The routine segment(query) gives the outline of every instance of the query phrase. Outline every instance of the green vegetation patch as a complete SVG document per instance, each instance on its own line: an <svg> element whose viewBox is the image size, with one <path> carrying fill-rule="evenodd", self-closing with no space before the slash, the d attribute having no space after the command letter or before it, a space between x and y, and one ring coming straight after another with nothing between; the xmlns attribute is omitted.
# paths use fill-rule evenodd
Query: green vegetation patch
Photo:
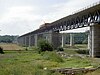
<svg viewBox="0 0 100 75"><path fill-rule="evenodd" d="M98 59L93 60L95 59L89 59L91 58L87 57L82 58L78 56L74 56L65 58L56 53L56 51L44 51L39 54L37 50L38 50L37 48L33 47L31 48L27 51L23 50L24 51L5 51L5 54L0 54L0 75L61 75L60 73L56 72L56 73L51 71L51 69L62 68L81 68L93 66L94 67L98 67L96 66L100 65L100 62L96 61ZM64 52L70 55L72 54L74 54L72 55L77 54L77 52L72 50L66 49L64 49ZM97 69L97 75L98 75L99 71Z"/></svg>

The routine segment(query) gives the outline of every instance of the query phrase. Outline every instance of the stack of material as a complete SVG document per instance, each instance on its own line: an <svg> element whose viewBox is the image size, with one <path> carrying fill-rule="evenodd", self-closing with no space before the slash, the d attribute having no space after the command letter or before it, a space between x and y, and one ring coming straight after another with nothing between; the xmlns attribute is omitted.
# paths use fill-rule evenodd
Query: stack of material
<svg viewBox="0 0 100 75"><path fill-rule="evenodd" d="M58 69L54 69L51 71L56 72L58 72L62 74L69 75L74 75L82 73L82 74L85 73L92 72L98 69L99 68L62 68Z"/></svg>

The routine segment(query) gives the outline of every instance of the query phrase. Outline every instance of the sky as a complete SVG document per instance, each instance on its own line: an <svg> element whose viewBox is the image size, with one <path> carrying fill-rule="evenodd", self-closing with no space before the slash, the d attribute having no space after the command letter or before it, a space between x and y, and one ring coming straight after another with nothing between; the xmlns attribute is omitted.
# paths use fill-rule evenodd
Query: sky
<svg viewBox="0 0 100 75"><path fill-rule="evenodd" d="M62 18L71 14L78 11L79 10L85 7L90 6L90 5L99 1L100 1L100 0L0 0L0 35L22 35L29 32L33 31L39 28L40 26L41 25L45 23L50 23ZM80 30L81 32L81 29Z"/></svg>

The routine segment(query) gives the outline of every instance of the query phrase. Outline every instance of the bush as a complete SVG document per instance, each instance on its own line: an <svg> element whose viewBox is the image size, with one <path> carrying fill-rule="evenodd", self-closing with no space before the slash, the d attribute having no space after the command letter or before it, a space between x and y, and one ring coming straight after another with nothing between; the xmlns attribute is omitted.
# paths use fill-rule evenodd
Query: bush
<svg viewBox="0 0 100 75"><path fill-rule="evenodd" d="M0 47L0 53L3 54L4 54L3 49L4 48Z"/></svg>
<svg viewBox="0 0 100 75"><path fill-rule="evenodd" d="M82 54L89 54L89 50L76 50L77 53Z"/></svg>
<svg viewBox="0 0 100 75"><path fill-rule="evenodd" d="M58 46L57 51L63 51L65 50L61 47L59 47Z"/></svg>
<svg viewBox="0 0 100 75"><path fill-rule="evenodd" d="M51 44L47 41L43 39L42 39L38 41L38 47L40 52L47 51L53 51L53 48Z"/></svg>

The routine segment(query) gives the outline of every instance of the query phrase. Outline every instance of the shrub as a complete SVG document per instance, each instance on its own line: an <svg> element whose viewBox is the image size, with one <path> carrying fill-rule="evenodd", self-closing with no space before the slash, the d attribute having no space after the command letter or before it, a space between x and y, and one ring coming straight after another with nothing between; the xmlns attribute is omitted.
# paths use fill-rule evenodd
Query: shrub
<svg viewBox="0 0 100 75"><path fill-rule="evenodd" d="M77 53L82 54L89 54L89 50L76 50Z"/></svg>
<svg viewBox="0 0 100 75"><path fill-rule="evenodd" d="M28 48L26 46L25 50L28 51Z"/></svg>
<svg viewBox="0 0 100 75"><path fill-rule="evenodd" d="M4 48L0 47L0 53L3 54L4 54L3 49Z"/></svg>
<svg viewBox="0 0 100 75"><path fill-rule="evenodd" d="M58 46L57 51L63 51L65 50L61 47L59 47Z"/></svg>
<svg viewBox="0 0 100 75"><path fill-rule="evenodd" d="M38 42L38 47L40 52L47 51L53 51L53 48L51 44L47 41L43 39L40 39Z"/></svg>

